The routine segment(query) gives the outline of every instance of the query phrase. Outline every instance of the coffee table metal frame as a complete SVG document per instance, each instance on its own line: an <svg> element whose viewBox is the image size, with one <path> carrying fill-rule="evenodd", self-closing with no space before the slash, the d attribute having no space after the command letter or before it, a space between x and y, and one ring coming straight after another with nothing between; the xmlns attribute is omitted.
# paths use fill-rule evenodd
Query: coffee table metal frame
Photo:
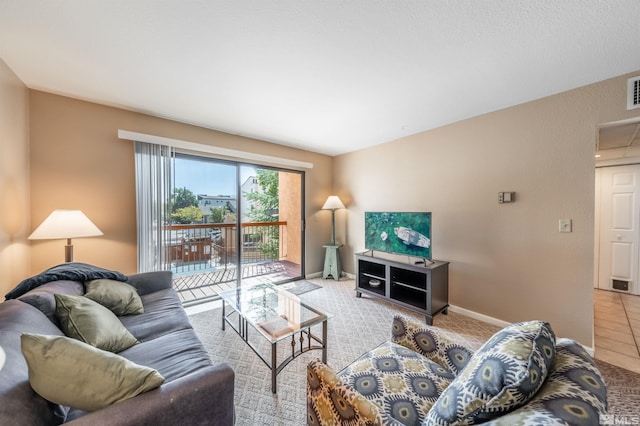
<svg viewBox="0 0 640 426"><path fill-rule="evenodd" d="M276 394L276 378L278 373L294 359L303 353L313 350L322 350L322 362L327 363L327 320L332 316L302 301L295 295L270 283L263 283L257 285L222 291L219 294L222 300L222 330L228 324L260 358L271 371L272 392ZM248 319L247 312L243 310L242 298L251 292L255 293L259 291L268 292L270 297L276 296L283 299L286 304L298 304L299 309L304 309L311 313L310 317L301 322L288 323L289 327L275 334L271 333L260 325L257 321ZM271 343L271 358L265 357L249 340L249 331L251 327L256 330ZM277 365L277 343L290 337L291 354ZM282 314L277 316L273 306L269 306L264 296L265 306L257 307L271 312L263 312L265 321L282 318ZM322 337L312 334L311 327L322 324ZM237 321L230 318L235 312L237 316ZM227 313L227 305L231 308Z"/></svg>

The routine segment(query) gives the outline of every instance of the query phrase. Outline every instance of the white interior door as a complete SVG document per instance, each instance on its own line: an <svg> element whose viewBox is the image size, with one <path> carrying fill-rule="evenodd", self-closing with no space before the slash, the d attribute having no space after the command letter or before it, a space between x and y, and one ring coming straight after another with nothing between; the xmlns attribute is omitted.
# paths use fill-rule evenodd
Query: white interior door
<svg viewBox="0 0 640 426"><path fill-rule="evenodd" d="M604 289L625 291L624 286L628 285L628 292L632 294L638 294L638 275L640 259L638 248L640 240L640 165L630 165L603 168L599 171L600 180L599 184L600 192L600 204L599 208L600 218L598 277L598 288Z"/></svg>

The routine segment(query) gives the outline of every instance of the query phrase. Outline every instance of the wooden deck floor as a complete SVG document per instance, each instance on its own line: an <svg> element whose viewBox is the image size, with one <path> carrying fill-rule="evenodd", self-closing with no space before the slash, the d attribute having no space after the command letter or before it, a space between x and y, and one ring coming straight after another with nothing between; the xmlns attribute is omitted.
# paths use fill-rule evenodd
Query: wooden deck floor
<svg viewBox="0 0 640 426"><path fill-rule="evenodd" d="M191 273L174 274L174 287L184 305L191 305L211 300L217 298L217 292L228 289L235 288L237 284L237 267L232 266L225 268L219 268L215 270L192 271ZM242 265L242 285L248 285L264 281L279 282L301 277L301 269L300 265L285 261L270 262Z"/></svg>

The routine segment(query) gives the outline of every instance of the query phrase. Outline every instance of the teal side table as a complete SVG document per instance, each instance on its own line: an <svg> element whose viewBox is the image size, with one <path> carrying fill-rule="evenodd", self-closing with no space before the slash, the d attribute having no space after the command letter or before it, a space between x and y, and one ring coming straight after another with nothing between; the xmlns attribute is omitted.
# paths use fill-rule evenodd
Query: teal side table
<svg viewBox="0 0 640 426"><path fill-rule="evenodd" d="M326 249L323 275L323 279L325 279L329 276L332 276L334 280L339 280L341 272L341 266L339 252L339 248L343 245L324 245L325 251Z"/></svg>

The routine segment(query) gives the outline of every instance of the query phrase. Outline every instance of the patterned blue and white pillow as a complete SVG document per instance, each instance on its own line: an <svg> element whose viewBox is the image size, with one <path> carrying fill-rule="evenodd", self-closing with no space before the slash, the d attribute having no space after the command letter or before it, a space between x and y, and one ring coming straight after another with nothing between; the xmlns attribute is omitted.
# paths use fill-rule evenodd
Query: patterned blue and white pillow
<svg viewBox="0 0 640 426"><path fill-rule="evenodd" d="M470 425L488 421L523 405L533 397L545 381L556 355L555 342L555 335L548 322L536 321L528 321L507 326L492 337L476 352L463 370L440 396L425 419L425 424L450 425Z"/></svg>
<svg viewBox="0 0 640 426"><path fill-rule="evenodd" d="M339 373L338 377L365 398L375 404L386 414L406 425L419 425L439 396L453 380L455 376L450 370L403 346L392 342L385 342L359 358ZM344 417L334 424L344 425L349 424L357 424Z"/></svg>
<svg viewBox="0 0 640 426"><path fill-rule="evenodd" d="M422 324L396 314L393 320L392 335L392 342L402 345L420 354L450 370L457 376L463 370L473 355L473 350L460 341L459 337L451 335L444 330Z"/></svg>
<svg viewBox="0 0 640 426"><path fill-rule="evenodd" d="M522 426L557 425L562 424L588 426L596 426L600 424L600 419L607 411L607 389L601 374L595 363L580 344L570 339L562 338L556 340L556 358L548 377L543 386L530 401L523 406L505 415L484 424L488 426L508 426L517 425Z"/></svg>

